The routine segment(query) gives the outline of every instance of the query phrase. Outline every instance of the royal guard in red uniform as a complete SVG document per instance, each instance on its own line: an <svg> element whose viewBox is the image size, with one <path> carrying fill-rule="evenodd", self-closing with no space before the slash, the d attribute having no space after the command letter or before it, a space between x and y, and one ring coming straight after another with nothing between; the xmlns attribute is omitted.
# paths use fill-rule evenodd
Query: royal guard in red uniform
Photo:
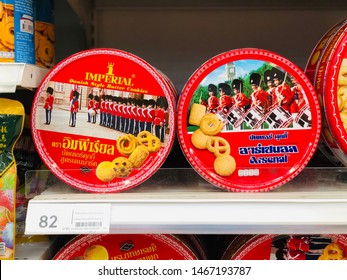
<svg viewBox="0 0 347 280"><path fill-rule="evenodd" d="M138 135L139 131L140 122L140 118L142 111L142 107L141 109L142 104L142 100L138 99L135 99L134 119L134 129L133 133L136 137Z"/></svg>
<svg viewBox="0 0 347 280"><path fill-rule="evenodd" d="M273 106L277 106L276 87L274 83L274 73L271 68L270 70L266 70L264 73L264 80L268 88L267 93L268 93L269 105L270 109Z"/></svg>
<svg viewBox="0 0 347 280"><path fill-rule="evenodd" d="M148 104L148 100L144 99L141 103L141 109L139 111L139 128L138 133L145 130L145 122L147 114L148 109L147 108Z"/></svg>
<svg viewBox="0 0 347 280"><path fill-rule="evenodd" d="M305 94L300 84L293 78L292 79L293 87L291 88L293 95L294 103L296 103L298 112L303 108L306 103L305 96Z"/></svg>
<svg viewBox="0 0 347 280"><path fill-rule="evenodd" d="M136 110L136 104L135 106L136 100L133 98L132 98L130 103L129 110L129 133L134 135L135 126Z"/></svg>
<svg viewBox="0 0 347 280"><path fill-rule="evenodd" d="M232 83L232 88L234 92L235 95L233 96L234 102L234 106L239 108L243 110L244 111L246 111L249 106L249 100L243 92L243 84L242 80L238 79L234 79Z"/></svg>
<svg viewBox="0 0 347 280"><path fill-rule="evenodd" d="M156 103L155 100L151 99L148 101L147 112L146 110L145 126L145 130L151 132L152 134L152 127L155 115L155 111L154 107Z"/></svg>
<svg viewBox="0 0 347 280"><path fill-rule="evenodd" d="M54 100L53 93L54 91L52 87L47 87L46 91L47 95L47 98L46 96L44 107L46 115L46 122L43 124L49 125L51 122L51 117L53 106Z"/></svg>
<svg viewBox="0 0 347 280"><path fill-rule="evenodd" d="M164 98L161 97L157 99L155 113L153 124L154 124L154 129L155 135L159 138L161 142L164 142L165 136L165 109L164 111L165 106L165 102Z"/></svg>
<svg viewBox="0 0 347 280"><path fill-rule="evenodd" d="M73 91L72 96L72 100L70 102L70 127L75 127L76 125L76 121L77 113L79 109L79 102L78 100L79 96L79 92L75 91Z"/></svg>
<svg viewBox="0 0 347 280"><path fill-rule="evenodd" d="M94 99L93 109L95 113L94 114L92 117L92 123L95 124L96 122L96 120L99 108L100 102L100 98L99 96L95 96L93 97Z"/></svg>
<svg viewBox="0 0 347 280"><path fill-rule="evenodd" d="M281 71L276 68L273 68L274 72L274 83L276 87L277 104L278 103L284 109L291 114L292 113L297 113L297 105L294 101L294 96L292 91L289 85L287 83L286 85L285 77L286 75Z"/></svg>
<svg viewBox="0 0 347 280"><path fill-rule="evenodd" d="M213 84L209 84L208 87L209 97L207 101L207 111L210 113L216 113L218 109L218 105L217 90L217 86L216 86Z"/></svg>
<svg viewBox="0 0 347 280"><path fill-rule="evenodd" d="M106 117L105 108L106 103L105 99L105 95L103 94L104 95L100 95L100 105L99 103L100 118L99 125L104 126L105 121Z"/></svg>
<svg viewBox="0 0 347 280"><path fill-rule="evenodd" d="M119 107L119 119L120 117L119 131L124 132L125 130L125 119L124 110L125 110L124 108L126 104L126 100L123 98L121 98L119 104L118 109Z"/></svg>
<svg viewBox="0 0 347 280"><path fill-rule="evenodd" d="M261 88L260 86L261 82L261 78L260 74L256 73L252 73L250 76L250 83L253 91L251 95L250 96L251 102L250 106L252 107L256 107L262 111L264 113L266 113L269 107L269 104L268 93Z"/></svg>
<svg viewBox="0 0 347 280"><path fill-rule="evenodd" d="M218 85L218 89L220 94L218 109L218 111L224 113L224 114L228 113L229 109L234 105L234 101L231 96L231 86L225 83L221 83Z"/></svg>
<svg viewBox="0 0 347 280"><path fill-rule="evenodd" d="M93 111L94 103L94 98L92 93L93 89L91 89L91 93L89 93L87 101L88 101L87 107L88 113L88 117L87 122L91 122L92 117L94 110Z"/></svg>

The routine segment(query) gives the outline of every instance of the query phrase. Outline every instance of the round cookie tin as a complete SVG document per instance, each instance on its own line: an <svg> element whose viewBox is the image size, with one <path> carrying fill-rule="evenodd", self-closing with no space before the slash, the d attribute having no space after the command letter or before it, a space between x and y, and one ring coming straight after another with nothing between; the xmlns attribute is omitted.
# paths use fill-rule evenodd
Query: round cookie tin
<svg viewBox="0 0 347 280"><path fill-rule="evenodd" d="M267 191L280 186L295 177L306 165L316 150L319 138L321 126L321 117L318 100L313 87L303 71L291 62L277 54L265 50L247 48L228 51L212 58L195 71L185 86L178 102L178 132L179 142L185 155L190 163L203 178L221 188L232 191Z"/></svg>
<svg viewBox="0 0 347 280"><path fill-rule="evenodd" d="M346 138L347 118L347 51L345 46L347 41L347 20L340 22L330 29L321 39L316 46L311 55L306 66L306 72L310 78L318 94L323 114L322 129L322 139L332 151L333 155L339 159L343 164L347 165L347 142Z"/></svg>
<svg viewBox="0 0 347 280"><path fill-rule="evenodd" d="M101 48L76 53L57 64L46 76L40 85L33 100L31 121L33 138L38 152L45 163L56 176L64 182L82 191L98 193L123 191L136 186L144 181L157 171L166 159L172 147L175 138L176 116L175 110L176 100L171 88L166 79L157 70L142 59L125 51Z"/></svg>
<svg viewBox="0 0 347 280"><path fill-rule="evenodd" d="M121 234L107 234L103 235L81 235L76 237L66 244L54 257L55 260L196 260L198 257L189 246L188 246L177 237L173 235L149 234L131 234L127 235Z"/></svg>
<svg viewBox="0 0 347 280"><path fill-rule="evenodd" d="M340 235L328 234L326 235L257 235L245 238L241 236L236 238L229 246L221 259L238 260L347 260L347 235Z"/></svg>

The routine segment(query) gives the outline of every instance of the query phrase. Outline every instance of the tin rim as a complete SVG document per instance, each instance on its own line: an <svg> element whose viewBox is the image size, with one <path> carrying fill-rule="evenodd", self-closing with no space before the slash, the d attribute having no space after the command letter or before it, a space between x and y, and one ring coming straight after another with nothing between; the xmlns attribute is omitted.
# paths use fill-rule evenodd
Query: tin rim
<svg viewBox="0 0 347 280"><path fill-rule="evenodd" d="M170 152L174 142L175 137L176 119L175 109L176 103L174 95L167 81L155 68L145 61L137 56L122 50L107 48L98 48L89 50L82 51L68 57L57 64L52 68L41 82L36 92L33 102L31 112L31 122L32 134L36 148L42 160L49 168L52 173L65 183L77 189L88 192L95 193L119 192L127 190L139 185L153 175L160 167L164 162ZM163 94L167 100L171 128L167 138L167 142L162 151L156 158L149 167L145 165L140 169L141 171L132 176L127 177L126 180L122 180L106 186L102 185L99 187L88 183L88 181L82 182L77 181L75 177L67 177L63 168L60 168L59 165L50 158L50 154L43 149L37 132L36 119L40 94L43 92L48 83L56 74L64 71L64 67L83 58L91 58L100 55L105 55L124 58L134 63L143 69L153 77L158 84Z"/></svg>
<svg viewBox="0 0 347 280"><path fill-rule="evenodd" d="M257 249L257 247L261 246L265 243L267 243L273 239L277 237L282 237L289 236L291 235L283 235L269 234L267 235L257 235L251 238L238 248L234 254L230 256L226 253L225 256L229 258L227 259L234 260L243 260L248 253ZM341 243L345 246L347 246L347 241L346 236L337 234L322 234L321 237L328 237L336 240L332 243L338 242ZM233 245L232 242L229 247L226 251L230 250ZM312 235L305 235L308 236L314 236Z"/></svg>
<svg viewBox="0 0 347 280"><path fill-rule="evenodd" d="M243 48L229 51L216 56L206 62L192 74L185 86L178 102L178 108L181 108L178 112L178 137L180 145L188 161L197 172L204 178L215 186L231 191L252 192L268 191L278 187L288 182L300 173L310 160L317 148L320 135L321 123L321 118L319 102L314 89L312 85L302 70L284 57L266 50L250 48ZM306 87L305 92L309 93L312 101L310 102L311 110L315 110L316 115L315 124L315 130L312 137L308 143L305 153L298 162L295 163L286 174L280 178L269 180L262 180L260 184L245 186L234 181L222 182L220 177L216 176L205 168L201 164L192 150L186 142L184 129L186 128L186 109L197 85L201 82L206 75L214 70L218 67L232 61L242 60L244 59L254 59L263 60L278 66L285 70L292 76L296 78L298 82Z"/></svg>
<svg viewBox="0 0 347 280"><path fill-rule="evenodd" d="M79 252L86 248L86 243L88 246L93 245L97 245L97 242L102 242L106 239L107 241L110 237L114 237L117 240L122 237L126 240L130 239L132 236L143 239L147 239L153 242L153 241L160 242L160 245L166 246L170 246L175 252L181 255L183 260L194 260L198 259L196 255L185 244L173 235L165 234L140 234L118 235L102 234L100 235L79 235L71 240L62 248L61 248L53 258L55 260L68 260L77 252Z"/></svg>
<svg viewBox="0 0 347 280"><path fill-rule="evenodd" d="M333 47L333 50L329 56L328 62L326 68L323 84L322 93L323 91L323 105L326 119L328 123L328 127L337 145L342 151L345 154L347 154L347 134L345 130L340 116L340 112L338 106L337 92L338 86L338 80L339 70L341 66L343 59L343 54L347 55L346 54L347 50L346 45L347 25L342 26L343 32L339 37L337 41Z"/></svg>

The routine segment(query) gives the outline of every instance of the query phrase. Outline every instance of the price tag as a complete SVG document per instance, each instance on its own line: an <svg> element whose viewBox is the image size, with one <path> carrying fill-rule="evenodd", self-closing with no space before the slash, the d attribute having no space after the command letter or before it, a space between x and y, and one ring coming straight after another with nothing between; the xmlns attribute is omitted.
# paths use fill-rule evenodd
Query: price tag
<svg viewBox="0 0 347 280"><path fill-rule="evenodd" d="M104 203L85 203L81 204L75 203L29 203L26 220L25 234L84 234L105 233L109 233L110 229L110 219L111 205Z"/></svg>

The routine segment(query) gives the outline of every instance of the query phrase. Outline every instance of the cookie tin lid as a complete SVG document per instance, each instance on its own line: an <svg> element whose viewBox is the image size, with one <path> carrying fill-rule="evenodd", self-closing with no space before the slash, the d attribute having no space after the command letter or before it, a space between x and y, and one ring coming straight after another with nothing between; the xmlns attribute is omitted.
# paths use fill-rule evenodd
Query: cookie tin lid
<svg viewBox="0 0 347 280"><path fill-rule="evenodd" d="M334 35L326 51L326 59L320 63L319 71L321 71L316 78L316 84L317 92L321 91L323 102L323 110L327 123L330 132L332 137L339 149L345 154L347 153L347 135L346 131L347 125L347 50L346 46L347 40L347 23L340 28L339 32ZM320 84L317 81L321 77Z"/></svg>
<svg viewBox="0 0 347 280"><path fill-rule="evenodd" d="M347 237L344 235L337 235L329 234L327 235L258 235L251 238L241 245L231 243L223 258L225 259L238 260L343 260L347 259ZM238 247L234 253L230 256L227 252L229 251L234 251L233 246Z"/></svg>
<svg viewBox="0 0 347 280"><path fill-rule="evenodd" d="M115 235L109 234L103 235L81 235L76 237L66 244L54 257L55 260L171 260L196 260L197 258L195 254L182 242L173 235L147 234L128 234L130 235L119 234Z"/></svg>
<svg viewBox="0 0 347 280"><path fill-rule="evenodd" d="M175 109L175 98L165 78L149 64L140 58L124 51L112 49L91 49L68 57L51 69L39 87L33 100L31 121L33 138L37 149L44 162L56 176L64 182L83 191L99 193L122 191L136 186L151 176L162 165L170 151L174 141L176 120Z"/></svg>
<svg viewBox="0 0 347 280"><path fill-rule="evenodd" d="M265 50L245 48L233 50L221 54L212 58L195 71L185 86L178 102L178 132L179 142L185 155L190 163L202 177L216 186L233 191L266 191L282 185L294 177L305 167L317 148L321 125L321 116L317 96L311 84L301 69L286 59L274 53Z"/></svg>

